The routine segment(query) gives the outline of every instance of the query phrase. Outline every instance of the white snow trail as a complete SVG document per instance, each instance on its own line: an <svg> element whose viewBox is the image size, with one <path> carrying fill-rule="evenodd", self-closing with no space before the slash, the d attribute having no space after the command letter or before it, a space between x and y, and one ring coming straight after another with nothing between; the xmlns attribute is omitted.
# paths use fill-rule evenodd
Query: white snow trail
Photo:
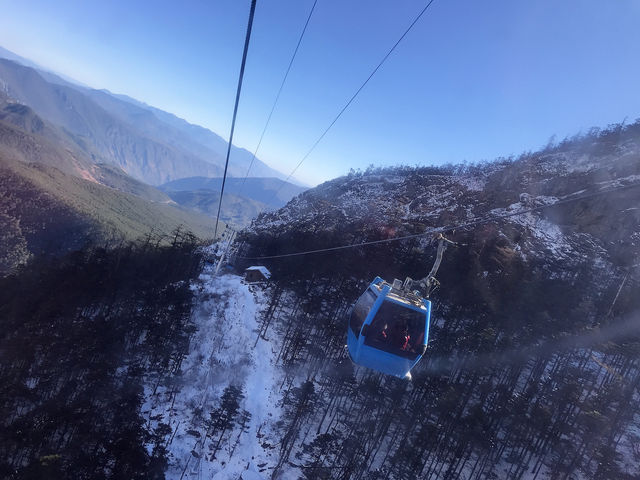
<svg viewBox="0 0 640 480"><path fill-rule="evenodd" d="M189 355L185 357L177 384L168 381L158 387L150 383L145 390L146 400L143 411L150 430L162 423L169 425L171 432L166 436L169 464L166 474L168 480L208 478L218 480L254 479L269 476L268 466L275 462L270 453L273 443L274 425L280 417L278 388L281 381L280 373L275 366L275 355L271 343L258 336L259 321L266 307L265 288L246 284L242 278L235 275L213 276L211 265L203 273L193 288L197 291L194 318L197 329L191 340ZM239 407L252 415L244 433L237 425L227 433L228 437L214 458L209 454L213 439L203 440L207 432L206 420L218 406L223 391L229 384L241 388L244 395Z"/></svg>

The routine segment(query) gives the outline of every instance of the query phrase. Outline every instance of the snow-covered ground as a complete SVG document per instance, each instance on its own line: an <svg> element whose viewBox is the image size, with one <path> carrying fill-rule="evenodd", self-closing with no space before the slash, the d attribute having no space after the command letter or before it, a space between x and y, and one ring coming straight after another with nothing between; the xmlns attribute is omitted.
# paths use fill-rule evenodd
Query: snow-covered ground
<svg viewBox="0 0 640 480"><path fill-rule="evenodd" d="M146 401L142 409L150 431L163 422L172 430L166 436L169 464L166 474L167 479L205 478L218 480L237 479L251 480L270 477L273 466L277 461L272 445L277 444L274 426L279 417L278 394L281 378L275 364L274 345L258 337L258 324L265 307L265 293L260 287L246 284L241 277L233 275L213 276L213 266L208 266L192 288L196 290L196 306L193 313L197 329L190 343L190 352L183 362L181 372L174 380L150 381L146 388ZM205 421L210 418L210 413L220 406L220 399L225 387L231 385L241 388L244 397L240 402L240 411L245 410L252 415L244 430L235 425L225 436L221 449L213 459L210 451L217 439L206 438L207 428Z"/></svg>

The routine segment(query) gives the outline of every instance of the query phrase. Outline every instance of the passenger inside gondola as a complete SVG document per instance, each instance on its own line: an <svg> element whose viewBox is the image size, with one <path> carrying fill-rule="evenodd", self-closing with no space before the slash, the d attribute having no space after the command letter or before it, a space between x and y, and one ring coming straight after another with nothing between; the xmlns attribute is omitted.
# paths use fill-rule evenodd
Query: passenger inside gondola
<svg viewBox="0 0 640 480"><path fill-rule="evenodd" d="M372 322L369 335L365 339L364 344L372 347L398 355L409 357L414 357L419 351L418 339L421 343L424 338L424 316L418 312L405 308L393 302L385 301L376 314Z"/></svg>
<svg viewBox="0 0 640 480"><path fill-rule="evenodd" d="M390 344L395 348L405 351L409 350L409 343L411 336L409 335L408 326L406 322L400 321L395 324L390 336L389 339Z"/></svg>
<svg viewBox="0 0 640 480"><path fill-rule="evenodd" d="M375 336L376 340L383 342L387 342L389 340L388 325L385 323L382 327L382 329L378 332L377 332Z"/></svg>

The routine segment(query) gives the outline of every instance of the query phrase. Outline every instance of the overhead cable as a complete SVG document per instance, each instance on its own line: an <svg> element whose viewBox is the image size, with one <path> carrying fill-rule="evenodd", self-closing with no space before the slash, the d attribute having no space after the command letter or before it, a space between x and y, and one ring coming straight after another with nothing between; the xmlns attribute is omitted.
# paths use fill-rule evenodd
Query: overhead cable
<svg viewBox="0 0 640 480"><path fill-rule="evenodd" d="M217 236L217 233L225 185L234 132L237 113L242 85L246 61L251 34L253 21L256 5L256 0L252 0L251 3L250 11L245 40L241 65L238 82L230 134L227 151L224 171L216 220L214 234L214 240Z"/></svg>
<svg viewBox="0 0 640 480"><path fill-rule="evenodd" d="M282 92L286 81L293 64L302 41L316 6L318 0L315 0L309 13L304 26L298 40L292 56L289 63L272 106L258 143L254 151L248 168L240 188L240 193L241 193L247 178L256 158L262 142L271 120L273 114Z"/></svg>
<svg viewBox="0 0 640 480"><path fill-rule="evenodd" d="M280 191L302 164L310 155L334 125L356 98L393 52L401 42L412 29L435 0L430 0L422 10L418 14L395 43L356 91L346 103L332 121L325 129L303 157L274 194L272 198L276 198Z"/></svg>

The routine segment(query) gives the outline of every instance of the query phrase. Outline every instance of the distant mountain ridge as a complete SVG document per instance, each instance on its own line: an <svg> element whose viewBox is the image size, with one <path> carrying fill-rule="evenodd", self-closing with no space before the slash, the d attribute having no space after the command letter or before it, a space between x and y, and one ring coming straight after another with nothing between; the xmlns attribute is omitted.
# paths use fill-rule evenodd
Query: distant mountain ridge
<svg viewBox="0 0 640 480"><path fill-rule="evenodd" d="M108 91L104 91L110 95L152 112L158 119L182 132L196 142L204 146L224 158L228 143L222 137L208 129L198 125L190 123L175 115L138 101L125 95L114 94ZM254 159L253 155L249 150L232 145L229 168L231 176L244 177L248 171L250 177L274 177L282 179L288 178L277 170L273 169L257 158ZM298 182L294 179L289 179L290 182L303 186L303 184ZM248 169L253 160L253 165Z"/></svg>
<svg viewBox="0 0 640 480"><path fill-rule="evenodd" d="M223 138L207 129L190 123L173 115L124 95L113 94L105 90L95 90L68 81L50 72L34 68L35 64L4 49L0 49L0 57L9 57L10 60L0 58L0 90L16 101L30 106L42 117L65 130L74 140L78 146L97 162L117 165L134 177L154 186L176 179L197 176L218 176L222 174L227 147L227 143ZM232 146L229 176L244 177L253 158L252 154L244 149ZM256 158L249 175L285 178L283 174L271 168Z"/></svg>
<svg viewBox="0 0 640 480"><path fill-rule="evenodd" d="M167 179L188 176L191 172L201 171L208 175L217 175L222 169L184 151L180 151L161 141L143 135L133 127L120 121L98 105L88 96L73 88L47 82L35 70L0 59L0 78L8 85L7 92L10 97L33 108L40 116L65 130L78 146L97 163L109 163L120 166L130 175L149 184L163 183Z"/></svg>
<svg viewBox="0 0 640 480"><path fill-rule="evenodd" d="M161 138L171 146L182 149L210 163L223 167L226 155L227 143L222 137L203 127L192 124L172 114L140 102L125 95L117 95L105 90L86 89L87 94L100 106L126 123L133 126L154 138ZM232 145L230 157L229 172L231 176L245 176L252 159L253 155L246 150ZM271 176L285 178L283 174L269 167L256 158L249 173L253 177Z"/></svg>
<svg viewBox="0 0 640 480"><path fill-rule="evenodd" d="M269 207L279 208L292 198L308 189L276 178L249 178L227 178L225 185L225 194L241 195L257 202L264 204ZM196 191L207 190L219 193L222 183L222 178L191 177L172 181L158 187L165 192L180 191Z"/></svg>
<svg viewBox="0 0 640 480"><path fill-rule="evenodd" d="M261 212L267 209L267 205L243 196L240 196L225 192L224 199L221 210L220 219L235 229L246 227ZM167 196L174 202L183 207L189 208L211 217L213 222L217 215L220 195L219 191L205 190L195 190L193 191L170 191L166 192Z"/></svg>
<svg viewBox="0 0 640 480"><path fill-rule="evenodd" d="M74 139L63 130L38 116L28 105L10 102L6 96L0 93L0 152L9 152L11 156L28 163L40 163L58 169L63 172L119 190L126 193L131 193L147 200L166 203L171 201L169 197L158 189L139 181L128 175L119 166L103 163L95 163L75 144Z"/></svg>

